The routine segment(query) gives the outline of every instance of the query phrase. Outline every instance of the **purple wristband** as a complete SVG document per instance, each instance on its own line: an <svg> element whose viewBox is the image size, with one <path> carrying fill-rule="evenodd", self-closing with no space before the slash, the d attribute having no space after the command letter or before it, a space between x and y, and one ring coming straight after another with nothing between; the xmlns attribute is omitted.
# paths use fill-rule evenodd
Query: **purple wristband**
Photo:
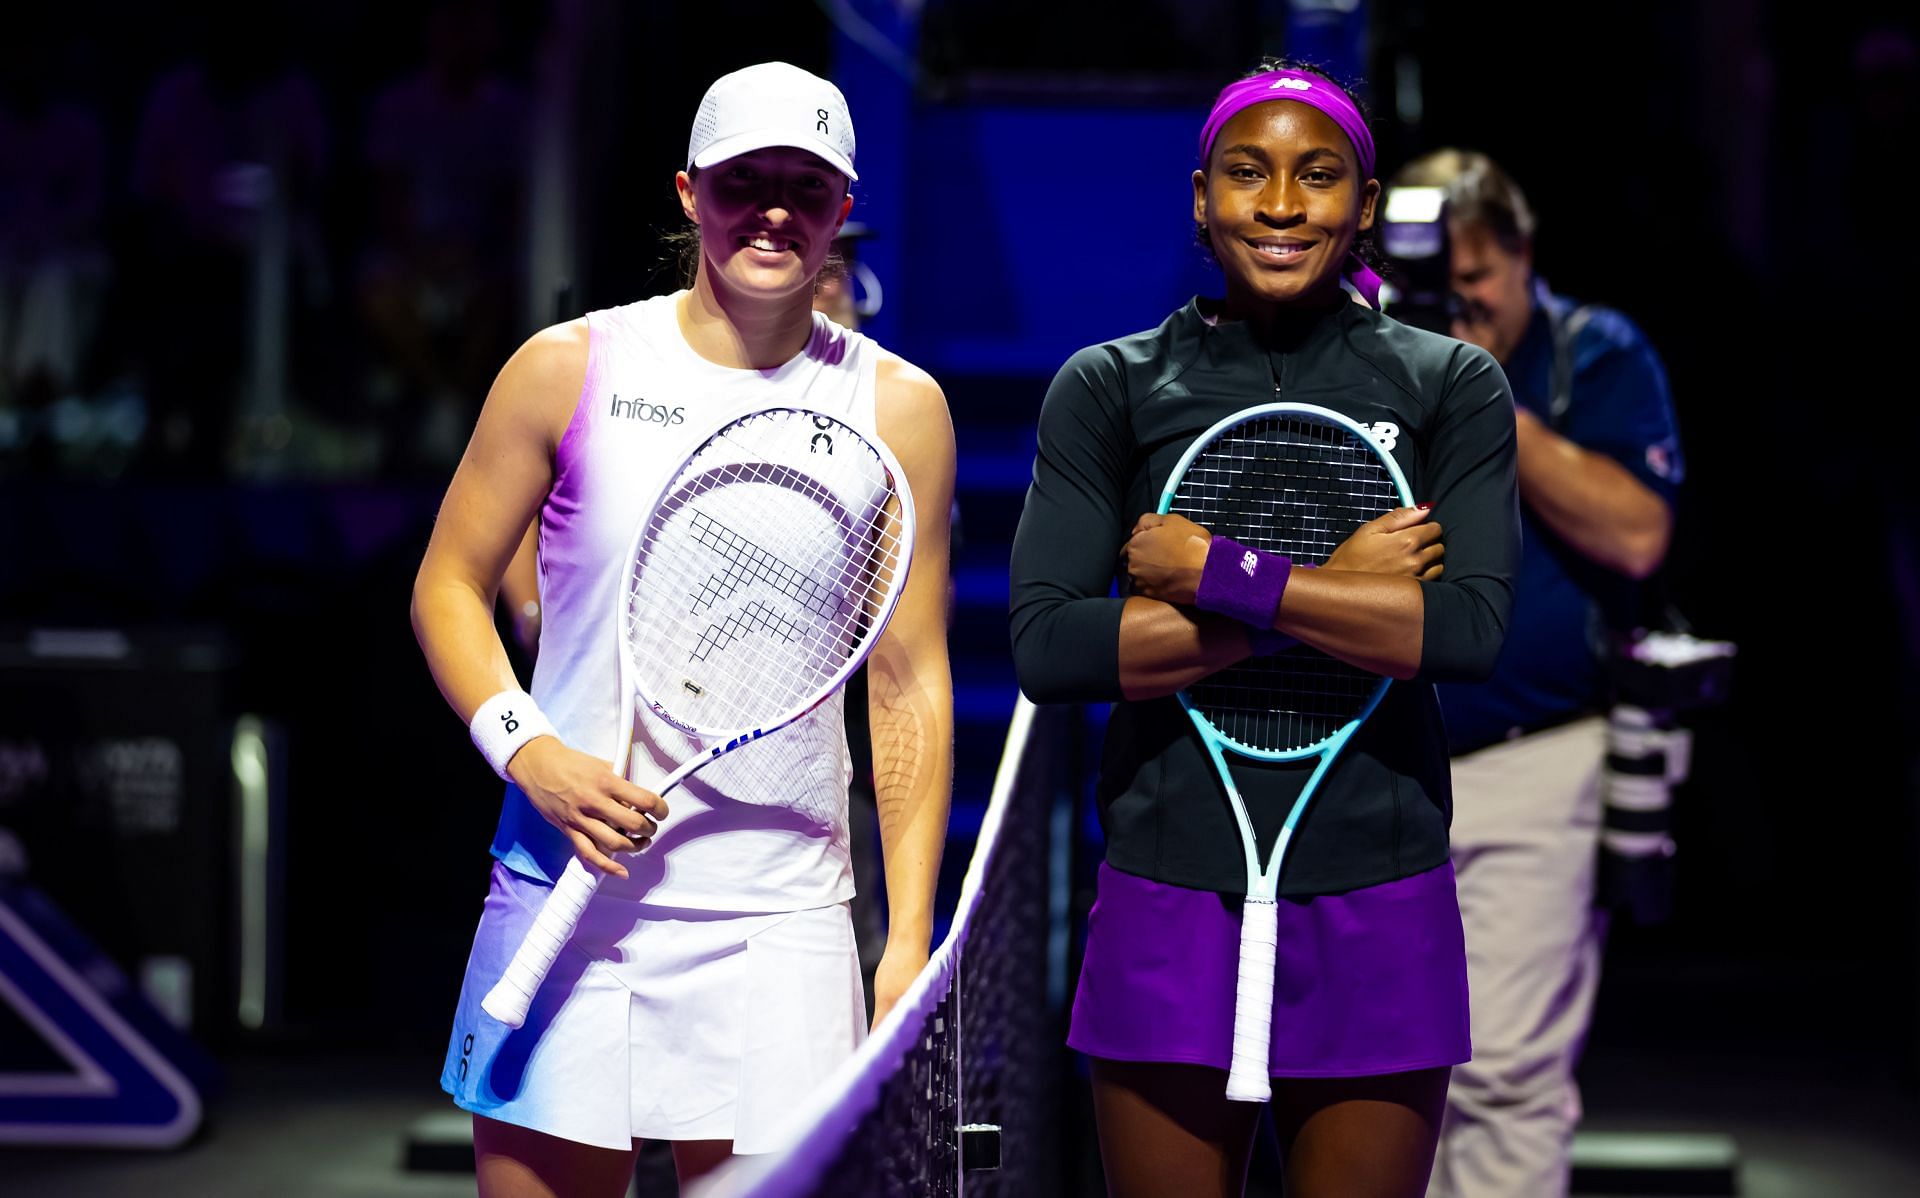
<svg viewBox="0 0 1920 1198"><path fill-rule="evenodd" d="M1227 537L1215 535L1211 540L1201 578L1195 594L1195 605L1201 609L1234 618L1255 628L1270 630L1291 570L1289 557L1246 546Z"/></svg>
<svg viewBox="0 0 1920 1198"><path fill-rule="evenodd" d="M1296 637L1270 627L1249 629L1248 636L1251 657L1257 657L1272 655L1302 644ZM1312 570L1317 567L1312 563L1292 564L1290 558L1289 579L1292 569Z"/></svg>

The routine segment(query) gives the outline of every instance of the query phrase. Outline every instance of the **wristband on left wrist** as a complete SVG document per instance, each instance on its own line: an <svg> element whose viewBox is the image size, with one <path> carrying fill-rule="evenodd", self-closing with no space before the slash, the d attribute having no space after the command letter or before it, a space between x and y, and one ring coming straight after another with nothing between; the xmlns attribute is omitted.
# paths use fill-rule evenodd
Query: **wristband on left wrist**
<svg viewBox="0 0 1920 1198"><path fill-rule="evenodd" d="M1260 630L1271 630L1293 564L1286 555L1264 551L1216 534L1211 540L1195 598L1196 608L1231 617Z"/></svg>

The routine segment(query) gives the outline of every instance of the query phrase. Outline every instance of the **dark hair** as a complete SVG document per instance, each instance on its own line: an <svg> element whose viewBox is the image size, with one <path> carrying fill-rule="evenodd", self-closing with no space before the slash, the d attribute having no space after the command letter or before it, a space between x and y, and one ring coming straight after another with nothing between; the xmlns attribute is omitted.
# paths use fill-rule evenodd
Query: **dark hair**
<svg viewBox="0 0 1920 1198"><path fill-rule="evenodd" d="M1313 75L1338 88L1354 106L1367 126L1372 125L1372 114L1358 94L1358 82L1344 82L1318 64L1276 56L1264 56L1256 68L1240 75L1236 81L1253 78L1273 71L1291 71ZM1350 251L1377 272L1383 267L1385 260L1376 248L1373 230L1358 231ZM1218 268L1219 263L1213 251L1207 226L1204 221L1195 221L1195 240L1206 260ZM1208 170L1208 163L1201 162L1202 171Z"/></svg>
<svg viewBox="0 0 1920 1198"><path fill-rule="evenodd" d="M1447 147L1422 156L1405 165L1392 179L1392 186L1425 186L1445 189L1449 220L1485 228L1509 253L1522 254L1530 247L1536 230L1536 217L1523 192L1498 164L1483 153Z"/></svg>
<svg viewBox="0 0 1920 1198"><path fill-rule="evenodd" d="M660 240L663 252L659 267L659 272L671 272L677 277L680 289L691 289L696 279L702 250L700 227L690 222L676 229L661 233ZM847 268L844 256L836 246L829 253L815 277L816 291L821 281L844 277ZM697 179L702 168L689 166L686 172L690 180Z"/></svg>

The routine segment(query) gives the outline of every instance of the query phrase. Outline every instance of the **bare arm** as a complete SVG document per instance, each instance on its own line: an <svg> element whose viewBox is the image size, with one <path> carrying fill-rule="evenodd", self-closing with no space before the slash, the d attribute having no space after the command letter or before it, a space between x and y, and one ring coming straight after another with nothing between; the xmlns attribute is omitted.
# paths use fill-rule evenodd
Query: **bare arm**
<svg viewBox="0 0 1920 1198"><path fill-rule="evenodd" d="M537 653L542 616L538 583L538 520L527 528L500 582L501 598L509 614L516 639L527 654Z"/></svg>
<svg viewBox="0 0 1920 1198"><path fill-rule="evenodd" d="M917 521L914 553L907 587L869 663L869 703L877 801L889 910L888 942L875 979L875 1023L897 1000L929 957L935 887L946 834L952 783L953 699L947 647L947 598L950 509L954 490L955 451L951 422L941 390L929 376L902 361L881 364L877 405L880 436L902 463L914 499Z"/></svg>
<svg viewBox="0 0 1920 1198"><path fill-rule="evenodd" d="M496 589L552 480L550 424L558 396L577 393L584 375L584 347L572 344L576 334L564 327L537 335L511 358L497 378L444 500L415 583L412 610L414 630L442 695L464 722L492 694L519 686L490 616Z"/></svg>
<svg viewBox="0 0 1920 1198"><path fill-rule="evenodd" d="M1548 428L1539 418L1524 408L1516 408L1519 495L1547 526L1590 560L1633 579L1647 578L1664 559L1671 535L1672 514L1660 496L1612 458L1583 448Z"/></svg>
<svg viewBox="0 0 1920 1198"><path fill-rule="evenodd" d="M1121 612L1119 640L1120 682L1124 698L1135 701L1171 694L1250 655L1247 630L1240 622L1157 599L1134 594L1126 599Z"/></svg>
<svg viewBox="0 0 1920 1198"><path fill-rule="evenodd" d="M1275 629L1363 669L1401 679L1412 678L1419 668L1424 638L1424 594L1415 578L1323 569L1294 571L1277 613ZM1123 608L1120 630L1121 683L1126 699L1139 700L1171 694L1250 655L1247 629L1234 620L1134 595Z"/></svg>
<svg viewBox="0 0 1920 1198"><path fill-rule="evenodd" d="M1395 510L1362 526L1317 570L1293 570L1274 620L1276 629L1361 668L1400 678L1410 677L1418 670L1424 637L1424 600L1418 580L1436 580L1444 573L1442 531L1425 507ZM1247 630L1237 621L1192 609L1212 533L1180 516L1149 514L1140 516L1122 554L1134 592L1122 614L1120 656L1125 697L1137 700L1173 693L1248 655Z"/></svg>
<svg viewBox="0 0 1920 1198"><path fill-rule="evenodd" d="M552 482L552 449L584 381L587 335L583 321L538 333L515 353L497 377L443 504L414 585L411 612L414 630L435 680L450 707L465 723L492 694L520 687L492 619L496 589L512 555ZM655 829L641 811L663 817L666 808L657 797L613 774L609 762L571 750L552 737L540 737L521 747L507 766L513 778L543 816L568 835L581 859L605 872L626 873L607 853L630 850Z"/></svg>
<svg viewBox="0 0 1920 1198"><path fill-rule="evenodd" d="M1419 669L1423 654L1425 610L1423 588L1411 577L1326 569L1295 572L1276 613L1275 628L1362 669L1403 680L1412 678Z"/></svg>

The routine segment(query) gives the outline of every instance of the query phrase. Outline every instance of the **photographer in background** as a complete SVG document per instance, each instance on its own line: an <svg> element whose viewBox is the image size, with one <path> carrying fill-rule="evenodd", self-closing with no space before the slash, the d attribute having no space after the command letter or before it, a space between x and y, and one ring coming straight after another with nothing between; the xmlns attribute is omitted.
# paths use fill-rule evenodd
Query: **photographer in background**
<svg viewBox="0 0 1920 1198"><path fill-rule="evenodd" d="M1494 676L1482 686L1439 686L1453 758L1452 853L1466 935L1474 1058L1454 1069L1429 1198L1547 1198L1568 1193L1572 1134L1581 1112L1573 1070L1592 1014L1606 915L1593 905L1609 697L1602 656L1609 629L1631 628L1638 613L1637 584L1658 569L1667 550L1682 463L1663 365L1642 333L1621 314L1554 296L1533 272L1534 215L1519 187L1486 155L1448 149L1410 163L1389 185L1389 221L1395 188L1428 186L1444 193L1453 335L1489 350L1506 369L1515 398L1524 549L1505 646Z"/></svg>

